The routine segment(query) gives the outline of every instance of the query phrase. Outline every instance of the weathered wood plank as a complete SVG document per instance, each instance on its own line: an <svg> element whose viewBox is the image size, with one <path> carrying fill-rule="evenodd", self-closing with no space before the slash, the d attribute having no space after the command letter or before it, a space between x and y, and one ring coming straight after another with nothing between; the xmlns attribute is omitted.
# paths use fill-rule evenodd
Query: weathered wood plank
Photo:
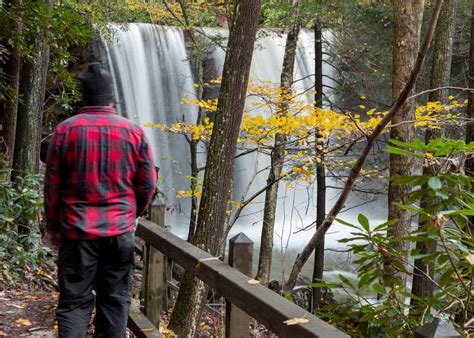
<svg viewBox="0 0 474 338"><path fill-rule="evenodd" d="M307 338L322 337L350 337L344 333L282 297L277 296L274 292L261 285L249 284L249 278L218 259L167 231L152 222L141 219L136 234L178 264L213 288L232 303L266 326L271 331L277 334L280 338L291 337ZM309 322L290 326L283 322L293 318L305 318Z"/></svg>
<svg viewBox="0 0 474 338"><path fill-rule="evenodd" d="M159 326L160 320L160 314L166 301L167 295L166 289L165 258L163 254L155 247L150 247L147 243L144 258L144 291L144 312L149 320L156 326ZM165 205L152 205L150 208L150 220L159 226L164 227L165 219Z"/></svg>
<svg viewBox="0 0 474 338"><path fill-rule="evenodd" d="M229 265L238 271L248 276L252 276L253 247L253 243L244 233L240 233L229 240ZM249 338L249 328L250 316L239 308L231 303L230 301L226 300L226 313L225 338Z"/></svg>
<svg viewBox="0 0 474 338"><path fill-rule="evenodd" d="M136 311L130 311L128 319L128 328L139 338L163 338L159 331L148 319L142 312Z"/></svg>
<svg viewBox="0 0 474 338"><path fill-rule="evenodd" d="M144 241L137 237L135 239L135 253L140 256L143 257L144 251L143 253L144 245Z"/></svg>

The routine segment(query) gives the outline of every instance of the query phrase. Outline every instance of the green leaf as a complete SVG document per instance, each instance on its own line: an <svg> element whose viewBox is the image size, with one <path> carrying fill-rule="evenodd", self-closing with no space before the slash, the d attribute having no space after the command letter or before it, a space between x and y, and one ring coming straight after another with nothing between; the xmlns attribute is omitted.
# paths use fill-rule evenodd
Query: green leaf
<svg viewBox="0 0 474 338"><path fill-rule="evenodd" d="M384 294L385 292L385 290L383 286L379 283L374 283L372 286L373 291L377 293L378 294Z"/></svg>
<svg viewBox="0 0 474 338"><path fill-rule="evenodd" d="M439 190L436 190L435 193L436 196L441 198L443 200L447 200L449 199L449 195Z"/></svg>
<svg viewBox="0 0 474 338"><path fill-rule="evenodd" d="M339 218L335 218L336 221L341 224L347 226L358 229L360 228Z"/></svg>
<svg viewBox="0 0 474 338"><path fill-rule="evenodd" d="M397 203L395 203L397 207L401 208L400 209L414 212L418 214L429 216L429 213L425 212L422 208L417 207L413 205L404 205Z"/></svg>
<svg viewBox="0 0 474 338"><path fill-rule="evenodd" d="M428 181L428 185L431 189L435 190L439 190L442 186L442 184L441 180L437 177L430 177Z"/></svg>
<svg viewBox="0 0 474 338"><path fill-rule="evenodd" d="M387 228L396 223L396 220L390 220L388 221L383 223L377 226L373 229L373 232L382 231L386 230Z"/></svg>
<svg viewBox="0 0 474 338"><path fill-rule="evenodd" d="M379 314L378 312L374 311L367 313L360 318L360 322L364 322L368 321L372 319Z"/></svg>
<svg viewBox="0 0 474 338"><path fill-rule="evenodd" d="M341 274L339 274L338 277L341 281L344 284L348 286L353 289L354 289L354 287L351 282L350 282L348 278Z"/></svg>
<svg viewBox="0 0 474 338"><path fill-rule="evenodd" d="M461 215L470 216L474 216L474 208L469 208L471 209L463 209L455 211L452 211L444 214L448 215Z"/></svg>
<svg viewBox="0 0 474 338"><path fill-rule="evenodd" d="M358 288L360 289L366 287L370 282L372 278L373 277L369 274L364 274L359 280L358 284Z"/></svg>
<svg viewBox="0 0 474 338"><path fill-rule="evenodd" d="M388 310L387 314L389 318L391 318L395 317L398 313L396 309L392 308Z"/></svg>
<svg viewBox="0 0 474 338"><path fill-rule="evenodd" d="M415 157L422 158L425 157L421 154L416 153L412 152L402 149L390 146L389 145L386 149L386 150L388 153L397 155Z"/></svg>
<svg viewBox="0 0 474 338"><path fill-rule="evenodd" d="M359 222L366 231L368 232L370 231L370 227L368 218L364 215L363 214L359 214L358 216L358 220Z"/></svg>

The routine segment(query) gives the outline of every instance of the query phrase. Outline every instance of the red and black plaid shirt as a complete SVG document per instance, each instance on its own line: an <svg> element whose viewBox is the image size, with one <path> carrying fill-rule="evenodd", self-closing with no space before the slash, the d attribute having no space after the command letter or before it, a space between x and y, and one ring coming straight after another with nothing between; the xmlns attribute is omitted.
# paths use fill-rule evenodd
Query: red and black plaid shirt
<svg viewBox="0 0 474 338"><path fill-rule="evenodd" d="M59 231L69 238L93 238L114 236L134 231L135 219L141 215L151 201L156 185L156 173L150 148L142 129L128 120L116 114L112 107L83 107L79 114L61 123L56 129L51 139L48 151L44 190L45 207L47 226L53 231Z"/></svg>

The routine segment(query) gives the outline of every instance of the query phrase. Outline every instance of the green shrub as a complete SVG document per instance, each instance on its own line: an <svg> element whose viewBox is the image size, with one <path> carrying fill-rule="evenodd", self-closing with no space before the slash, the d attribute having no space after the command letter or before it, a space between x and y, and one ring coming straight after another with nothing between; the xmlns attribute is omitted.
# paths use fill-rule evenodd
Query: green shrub
<svg viewBox="0 0 474 338"><path fill-rule="evenodd" d="M42 197L40 193L41 179L39 175L26 175L25 177L19 178L17 184L11 183L9 179L11 171L8 169L0 169L0 262L2 269L0 276L0 289L10 284L14 284L30 275L37 274L41 269L49 250L41 245L39 224L43 203ZM20 227L24 231L18 231Z"/></svg>
<svg viewBox="0 0 474 338"><path fill-rule="evenodd" d="M443 139L437 139L425 144L419 140L410 143L392 142L388 152L420 158L425 165L435 165L437 169L432 175L417 175L393 178L395 183L412 185L413 189L409 196L409 205L399 206L413 212L414 219L418 219L422 225L412 230L407 238L388 238L385 234L392 223L388 222L374 226L365 215L358 215L358 225L339 220L339 222L353 229L352 236L339 242L347 243L355 258L354 263L357 267L359 281L356 285L341 275L338 284L321 281L316 284L345 291L353 299L345 304L330 305L323 308L319 314L356 337L378 337L413 336L415 329L437 317L449 321L459 332L466 336L474 333L472 322L474 315L474 236L471 220L474 215L474 197L473 188L474 178L465 174L461 165L466 156L474 153L474 143L466 145L463 141ZM432 280L435 290L433 296L420 299L408 292L405 280L394 277L384 281L384 264L389 263L394 269L408 275L421 272L415 269L412 263L414 259L422 259L424 264L433 264L435 274ZM409 241L411 249L408 258L390 245L397 240ZM416 250L415 243L437 243L435 251L430 253L421 253ZM430 201L424 209L419 205L422 198ZM410 304L410 298L417 301Z"/></svg>

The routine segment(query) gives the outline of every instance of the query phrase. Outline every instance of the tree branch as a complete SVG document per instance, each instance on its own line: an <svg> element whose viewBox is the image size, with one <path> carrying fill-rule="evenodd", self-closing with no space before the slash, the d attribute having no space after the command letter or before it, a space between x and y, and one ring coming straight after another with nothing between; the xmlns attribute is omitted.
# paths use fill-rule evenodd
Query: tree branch
<svg viewBox="0 0 474 338"><path fill-rule="evenodd" d="M384 129L405 104L415 84L422 67L425 57L429 49L433 35L438 19L443 0L437 0L423 44L418 54L416 62L407 83L394 104L388 113L379 123L368 137L366 145L351 171L341 194L321 225L305 247L297 257L287 282L285 283L284 290L287 293L292 290L295 285L302 268L308 259L316 246L320 243L335 218L341 210L354 186L356 181L377 137L382 133Z"/></svg>

